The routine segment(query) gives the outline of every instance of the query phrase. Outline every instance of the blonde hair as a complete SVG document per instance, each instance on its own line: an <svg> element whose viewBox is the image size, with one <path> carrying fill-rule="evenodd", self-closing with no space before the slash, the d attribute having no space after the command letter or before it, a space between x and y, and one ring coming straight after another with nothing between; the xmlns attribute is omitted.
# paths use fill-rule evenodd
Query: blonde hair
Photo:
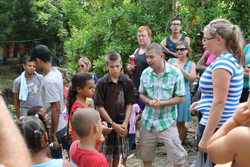
<svg viewBox="0 0 250 167"><path fill-rule="evenodd" d="M82 61L86 66L87 64L88 70L89 72L91 68L91 63L89 59L87 57L83 57L79 59L78 62Z"/></svg>
<svg viewBox="0 0 250 167"><path fill-rule="evenodd" d="M184 45L189 51L186 56L187 57L189 57L191 54L191 48L190 48L188 43L185 41L179 41L176 45L176 47L180 45Z"/></svg>
<svg viewBox="0 0 250 167"><path fill-rule="evenodd" d="M149 37L150 36L151 36L152 33L150 28L147 26L143 26L139 27L140 28L136 31L138 32L147 31Z"/></svg>
<svg viewBox="0 0 250 167"><path fill-rule="evenodd" d="M204 28L207 28L211 30L211 34L214 38L217 35L222 37L226 42L226 46L230 53L237 57L236 58L239 64L244 65L245 59L243 48L244 48L244 39L241 31L238 25L233 25L233 24L227 20L223 19L216 19L212 21Z"/></svg>

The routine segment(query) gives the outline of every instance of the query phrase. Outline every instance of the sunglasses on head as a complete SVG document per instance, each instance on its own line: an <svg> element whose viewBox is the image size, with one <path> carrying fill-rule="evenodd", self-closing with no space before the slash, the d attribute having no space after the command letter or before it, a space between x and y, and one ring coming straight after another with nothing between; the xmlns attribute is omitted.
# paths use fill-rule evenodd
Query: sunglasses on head
<svg viewBox="0 0 250 167"><path fill-rule="evenodd" d="M81 68L79 67L83 68L85 66L83 65L78 65L78 68Z"/></svg>
<svg viewBox="0 0 250 167"><path fill-rule="evenodd" d="M189 48L176 48L176 52L181 51L187 50Z"/></svg>

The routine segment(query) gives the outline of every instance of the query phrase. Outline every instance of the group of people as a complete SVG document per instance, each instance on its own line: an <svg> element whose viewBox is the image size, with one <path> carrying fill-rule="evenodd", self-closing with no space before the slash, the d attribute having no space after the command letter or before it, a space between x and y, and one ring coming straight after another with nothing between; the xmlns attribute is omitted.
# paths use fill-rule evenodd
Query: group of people
<svg viewBox="0 0 250 167"><path fill-rule="evenodd" d="M136 33L140 47L134 51L135 61L135 71L128 64L127 69L132 75L132 80L122 74L122 62L121 55L114 50L106 54L105 63L108 73L98 80L94 74L90 74L91 63L86 57L79 59L78 64L79 72L71 78L69 88L65 87L63 81L66 77L65 73L59 71L50 64L50 50L44 45L38 45L32 50L30 59L25 61L23 66L24 72L14 82L13 90L14 96L14 102L18 119L17 125L26 142L31 154L33 166L107 166L111 167L125 166L135 137L137 122L140 118L140 129L137 150L138 155L145 167L151 167L154 159L156 147L159 140L166 146L168 160L177 167L185 167L187 153L182 145L185 140L186 134L185 122L191 122L191 113L199 112L201 116L198 129L199 149L206 162L225 163L232 161L232 165L241 166L248 166L249 162L243 159L249 154L244 149L249 135L247 127L236 127L244 124L249 120L250 116L248 109L250 102L239 103L243 88L243 72L245 77L244 86L248 84L249 71L248 58L250 53L249 44L243 52L244 41L239 27L223 19L217 19L210 22L204 29L204 36L203 43L206 50L205 55L197 65L188 59L191 54L190 39L181 34L182 22L181 18L173 18L170 27L172 32L171 36L165 39L160 43L151 43L151 29L146 26L141 26ZM191 104L190 83L196 81L196 72L201 72L199 87L201 94L200 100ZM62 158L62 151L61 146L69 151L70 163ZM240 147L227 147L234 142L240 143ZM35 72L36 68L44 73L43 76ZM248 88L247 86L245 101L248 97ZM27 161L26 167L30 165L31 161ZM4 165L9 165L4 161L0 161Z"/></svg>

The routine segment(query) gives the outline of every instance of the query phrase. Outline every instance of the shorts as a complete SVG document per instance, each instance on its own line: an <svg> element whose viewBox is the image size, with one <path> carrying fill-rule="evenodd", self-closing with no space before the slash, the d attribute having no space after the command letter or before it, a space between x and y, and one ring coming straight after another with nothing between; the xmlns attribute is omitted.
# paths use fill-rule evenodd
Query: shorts
<svg viewBox="0 0 250 167"><path fill-rule="evenodd" d="M162 131L159 132L158 133L153 125L150 131L149 132L141 122L140 139L137 148L137 149L140 160L141 159L144 161L153 161L157 144L158 139L159 140L163 142L167 149L167 156L169 161L175 165L180 165L185 163L187 155L187 153L181 144L181 143L175 121L170 127Z"/></svg>
<svg viewBox="0 0 250 167"><path fill-rule="evenodd" d="M118 137L117 134L112 133L110 134L105 136L105 140L102 146L101 150L103 154L107 160L118 159L119 159L120 155L120 152L122 152L123 158L125 158L129 156L129 146L128 135L127 135L124 137Z"/></svg>

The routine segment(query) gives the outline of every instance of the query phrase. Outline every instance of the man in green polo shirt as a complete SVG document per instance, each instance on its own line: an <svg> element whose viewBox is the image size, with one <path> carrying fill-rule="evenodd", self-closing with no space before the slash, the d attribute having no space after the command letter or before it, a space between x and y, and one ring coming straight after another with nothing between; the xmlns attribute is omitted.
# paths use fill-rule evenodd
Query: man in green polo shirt
<svg viewBox="0 0 250 167"><path fill-rule="evenodd" d="M185 97L185 91L184 79L183 75L181 71L175 67L169 64L164 60L163 49L161 45L157 43L151 43L147 48L146 53L146 57L149 67L143 71L142 75L140 79L140 87L139 89L141 101L146 105L143 111L141 119L141 130L140 132L141 138L139 142L138 152L140 159L142 159L144 163L144 167L151 167L154 156L157 143L158 139L164 143L167 148L167 155L170 162L174 164L175 167L185 167L185 161L187 154L181 143L176 125L177 111L177 104L182 103Z"/></svg>

